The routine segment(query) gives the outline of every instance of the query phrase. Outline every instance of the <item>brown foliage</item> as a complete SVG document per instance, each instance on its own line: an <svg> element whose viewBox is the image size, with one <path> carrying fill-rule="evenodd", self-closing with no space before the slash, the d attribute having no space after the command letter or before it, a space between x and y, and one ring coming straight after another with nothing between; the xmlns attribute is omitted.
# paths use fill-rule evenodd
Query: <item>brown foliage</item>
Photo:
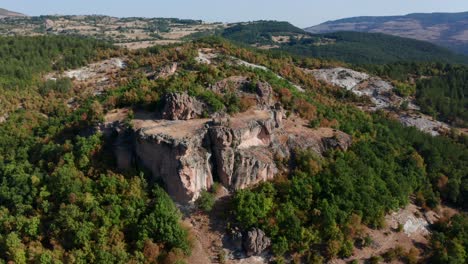
<svg viewBox="0 0 468 264"><path fill-rule="evenodd" d="M157 259L157 258L160 254L161 253L162 245L157 244L153 242L150 240L146 240L144 245L143 252L144 255L146 260L146 263L156 263Z"/></svg>
<svg viewBox="0 0 468 264"><path fill-rule="evenodd" d="M241 97L240 102L240 111L242 112L246 111L251 108L255 106L256 104L257 103L255 98L249 97Z"/></svg>
<svg viewBox="0 0 468 264"><path fill-rule="evenodd" d="M282 104L285 106L289 105L292 101L293 96L290 90L286 88L281 88L278 93L279 93L279 98Z"/></svg>
<svg viewBox="0 0 468 264"><path fill-rule="evenodd" d="M308 120L312 120L316 118L317 116L317 111L316 107L305 100L303 99L297 99L295 103L296 108L300 116Z"/></svg>
<svg viewBox="0 0 468 264"><path fill-rule="evenodd" d="M172 264L183 261L185 258L185 256L181 249L174 248L164 256L163 261L162 259L161 264Z"/></svg>

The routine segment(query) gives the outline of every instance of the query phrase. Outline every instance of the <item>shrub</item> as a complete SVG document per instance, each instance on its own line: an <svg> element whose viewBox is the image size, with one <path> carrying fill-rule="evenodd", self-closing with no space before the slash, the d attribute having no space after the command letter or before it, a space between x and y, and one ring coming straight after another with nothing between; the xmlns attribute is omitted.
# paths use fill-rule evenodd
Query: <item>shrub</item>
<svg viewBox="0 0 468 264"><path fill-rule="evenodd" d="M196 204L200 209L206 212L210 212L212 209L215 203L215 201L216 199L214 194L209 192L205 190L204 189L201 193L199 198L197 199Z"/></svg>

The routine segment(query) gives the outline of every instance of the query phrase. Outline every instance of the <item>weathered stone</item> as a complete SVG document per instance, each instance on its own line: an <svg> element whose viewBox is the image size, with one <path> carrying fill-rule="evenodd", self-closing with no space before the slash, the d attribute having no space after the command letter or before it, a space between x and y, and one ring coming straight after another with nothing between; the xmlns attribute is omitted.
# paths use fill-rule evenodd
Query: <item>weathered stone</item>
<svg viewBox="0 0 468 264"><path fill-rule="evenodd" d="M145 134L144 130L140 130L135 145L135 152L142 164L152 172L153 177L162 179L166 186L168 193L176 200L182 202L187 202L192 201L198 198L200 192L205 189L209 189L213 183L212 170L209 162L211 154L206 149L202 147L202 143L206 130L202 130L193 137L182 139L178 139L166 134L155 134L151 135Z"/></svg>
<svg viewBox="0 0 468 264"><path fill-rule="evenodd" d="M295 149L312 149L320 155L331 148L347 149L351 143L351 137L342 132L329 128L311 129L299 123L307 123L299 119L295 120L283 119L283 111L279 108L268 110L252 110L232 116L219 116L213 119L195 119L183 121L157 120L149 120L145 118L132 121L135 132L134 152L136 157L144 167L151 171L154 177L161 179L165 184L170 195L179 202L189 202L195 200L203 189L209 189L213 182L213 176L217 177L223 186L230 190L243 189L271 179L278 173L275 160L276 154L284 158L289 158ZM122 154L122 160L127 159ZM124 143L122 148L126 150Z"/></svg>
<svg viewBox="0 0 468 264"><path fill-rule="evenodd" d="M351 137L343 133L336 133L331 137L327 137L322 139L323 145L326 150L331 149L339 149L343 151L346 151L351 144L352 142Z"/></svg>
<svg viewBox="0 0 468 264"><path fill-rule="evenodd" d="M170 93L165 96L164 101L164 108L162 112L162 118L169 120L187 120L197 118L201 116L205 107L203 103L185 93Z"/></svg>
<svg viewBox="0 0 468 264"><path fill-rule="evenodd" d="M232 76L218 82L210 87L211 90L219 94L233 93L240 97L254 98L257 102L257 107L261 109L266 109L274 105L273 95L274 95L272 86L267 82L257 82L254 87L252 83L248 78L241 76Z"/></svg>
<svg viewBox="0 0 468 264"><path fill-rule="evenodd" d="M256 86L257 90L259 104L262 105L267 106L271 106L273 103L273 89L269 83L265 82L258 82Z"/></svg>
<svg viewBox="0 0 468 264"><path fill-rule="evenodd" d="M176 63L173 63L166 65L162 67L159 71L157 78L166 78L171 76L175 74L177 70L178 66L178 64Z"/></svg>
<svg viewBox="0 0 468 264"><path fill-rule="evenodd" d="M247 256L249 257L255 255L259 255L263 253L271 244L271 241L261 229L255 228L247 232L244 236L243 246Z"/></svg>
<svg viewBox="0 0 468 264"><path fill-rule="evenodd" d="M281 121L280 115L274 112L258 112L258 116L254 114L251 119L247 118L242 120L247 122L235 122L229 127L217 125L209 128L209 133L212 151L214 156L216 172L222 184L227 187L235 189L240 189L273 178L277 171L273 161L273 154L269 147L272 141L273 133L275 129L282 125L276 121Z"/></svg>

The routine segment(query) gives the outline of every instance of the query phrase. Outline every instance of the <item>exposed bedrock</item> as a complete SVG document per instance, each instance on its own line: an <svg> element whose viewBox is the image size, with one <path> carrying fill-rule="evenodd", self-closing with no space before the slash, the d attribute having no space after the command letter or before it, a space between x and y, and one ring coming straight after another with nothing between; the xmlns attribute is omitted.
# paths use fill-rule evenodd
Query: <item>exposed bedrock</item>
<svg viewBox="0 0 468 264"><path fill-rule="evenodd" d="M255 98L257 102L257 106L260 108L266 109L274 104L274 95L272 86L267 82L258 81L255 85L246 77L240 76L231 76L216 83L209 88L216 93L221 95L232 92L241 97L248 97Z"/></svg>
<svg viewBox="0 0 468 264"><path fill-rule="evenodd" d="M133 159L153 173L153 177L161 179L165 184L170 195L178 202L190 202L198 198L201 191L210 188L213 183L213 178L217 178L223 186L231 190L243 189L274 178L278 171L275 161L276 156L287 158L297 149L311 149L319 154L331 149L339 149L346 150L351 143L351 137L345 133L328 128L311 129L303 125L307 123L300 119L284 119L284 114L280 108L266 110L252 110L232 116L214 119L170 120L156 120L149 118L136 118L132 123L133 131L133 150L130 150L125 140L117 141L122 143L121 148L115 147L117 157L121 156L119 164L122 168L126 167Z"/></svg>
<svg viewBox="0 0 468 264"><path fill-rule="evenodd" d="M280 111L254 111L251 116L247 115L240 117L231 119L230 124L215 123L209 129L209 141L214 157L214 166L219 179L223 185L229 188L238 189L247 187L273 178L277 171L273 158L274 152L271 146L274 136L274 131L280 129L281 125ZM263 118L256 121L255 118Z"/></svg>
<svg viewBox="0 0 468 264"><path fill-rule="evenodd" d="M168 93L164 98L164 107L162 111L162 119L173 120L188 120L198 118L202 115L205 108L205 104L199 101L195 98L190 96L186 93Z"/></svg>
<svg viewBox="0 0 468 264"><path fill-rule="evenodd" d="M196 135L192 137L184 139L178 139L166 134L146 134L143 128L137 135L135 146L135 153L142 164L151 171L154 177L161 178L165 184L168 192L175 200L182 202L188 202L198 197L200 191L204 189L209 189L213 183L212 171L210 163L210 153L201 145L206 131L202 130Z"/></svg>

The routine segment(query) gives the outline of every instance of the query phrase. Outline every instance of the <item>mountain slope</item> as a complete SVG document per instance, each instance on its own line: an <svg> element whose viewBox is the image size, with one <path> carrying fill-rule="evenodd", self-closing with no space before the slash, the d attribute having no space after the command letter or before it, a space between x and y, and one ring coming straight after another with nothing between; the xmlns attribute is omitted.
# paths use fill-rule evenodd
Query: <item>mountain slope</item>
<svg viewBox="0 0 468 264"><path fill-rule="evenodd" d="M11 17L22 17L26 16L26 15L19 13L7 10L7 9L0 8L0 18Z"/></svg>
<svg viewBox="0 0 468 264"><path fill-rule="evenodd" d="M454 53L449 50L427 42L377 33L349 32L344 32L324 34L310 34L286 22L268 21L259 21L257 22L239 24L225 29L222 36L230 40L258 47L282 51L287 51L300 56L307 56L344 61L350 63L356 64L387 63L399 61L432 61L456 63L467 63L467 58Z"/></svg>
<svg viewBox="0 0 468 264"><path fill-rule="evenodd" d="M375 17L371 16L365 17L355 17L326 22L321 24L304 29L311 33L326 33L342 31L353 31L377 33L382 33L421 40L430 42L448 47L459 52L468 53L468 12L462 13L437 13L425 14L417 13L404 16L397 16Z"/></svg>

